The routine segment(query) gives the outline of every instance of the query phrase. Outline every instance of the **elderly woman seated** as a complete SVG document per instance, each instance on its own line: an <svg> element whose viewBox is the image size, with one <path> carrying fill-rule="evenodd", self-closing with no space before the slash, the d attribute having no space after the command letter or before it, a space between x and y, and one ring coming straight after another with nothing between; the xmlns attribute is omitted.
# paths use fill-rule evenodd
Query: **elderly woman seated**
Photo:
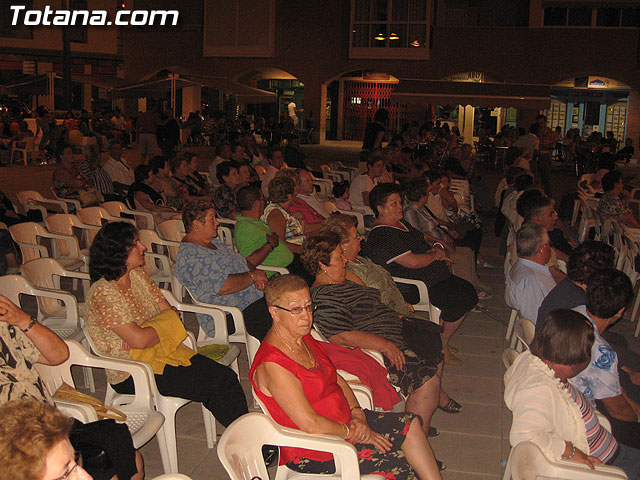
<svg viewBox="0 0 640 480"><path fill-rule="evenodd" d="M365 255L395 276L424 281L428 289L431 303L442 310L443 331L442 340L444 345L445 361L450 364L461 364L463 361L453 355L449 341L453 334L459 327L469 311L476 305L478 298L474 287L468 281L451 274L447 266L450 261L446 256L445 250L434 244L434 248L425 240L424 235L403 219L402 200L399 187L393 184L383 183L373 188L369 196L371 207L377 217L367 239L364 251Z"/></svg>
<svg viewBox="0 0 640 480"><path fill-rule="evenodd" d="M267 284L267 278L264 271L255 269L241 254L224 245L217 237L218 222L211 201L199 200L186 204L183 210L183 220L186 233L179 248L175 268L175 274L178 279L198 301L236 307L242 310L247 330L253 336L260 340L264 337L271 326L270 320L262 292ZM212 319L206 315L198 315L198 320L203 330L211 337L215 334ZM230 323L229 328L231 334L234 330ZM263 246L262 251L271 248Z"/></svg>
<svg viewBox="0 0 640 480"><path fill-rule="evenodd" d="M92 478L78 462L82 463L69 440L69 436L73 425L73 419L65 416L52 405L27 398L21 400L15 400L0 406L0 416L3 420L0 425L0 438L3 478L39 480L56 480L69 478L81 480L91 480Z"/></svg>
<svg viewBox="0 0 640 480"><path fill-rule="evenodd" d="M298 254L302 251L300 241L305 233L304 224L304 220L300 220L294 217L288 210L294 199L296 181L292 175L278 175L268 183L268 192L269 202L265 208L261 218L263 222L267 223L273 232L277 233L278 237L285 242L291 251Z"/></svg>
<svg viewBox="0 0 640 480"><path fill-rule="evenodd" d="M74 154L71 146L65 146L59 158L60 163L53 172L53 188L57 196L64 198L76 199L80 202L82 206L87 206L99 204L103 199L102 195L96 190L93 181L83 176L79 170L74 166Z"/></svg>
<svg viewBox="0 0 640 480"><path fill-rule="evenodd" d="M166 206L167 198L155 172L155 168L149 165L139 165L134 169L135 181L128 189L127 197L129 205L141 211L151 213L154 219L155 224L158 224L165 220L177 215L176 209Z"/></svg>
<svg viewBox="0 0 640 480"><path fill-rule="evenodd" d="M427 201L429 197L429 183L423 176L406 181L404 185L406 201L403 211L404 219L416 229L423 233L425 240L435 245L441 245L451 260L453 272L458 276L470 282L479 293L478 298L483 299L490 298L489 294L485 292L477 273L475 257L472 249L464 246L456 246L456 231L449 232L440 225L438 220L427 206Z"/></svg>
<svg viewBox="0 0 640 480"><path fill-rule="evenodd" d="M553 460L563 459L585 464L592 468L594 464L606 464L621 467L630 479L638 479L640 471L640 450L619 444L610 432L600 424L593 405L587 397L567 381L583 371L591 362L594 337L593 325L580 313L570 310L559 309L551 312L547 317L541 329L537 330L529 351L520 354L505 374L505 387L504 398L507 406L513 413L513 421L510 433L510 444L515 447L519 442L530 441L537 445L547 457Z"/></svg>
<svg viewBox="0 0 640 480"><path fill-rule="evenodd" d="M88 331L99 353L119 358L132 359L133 349L141 350L156 346L168 336L172 338L176 329L172 323L164 329L158 329L157 317L175 315L169 304L155 284L142 269L146 249L137 238L137 230L130 223L114 222L106 225L98 232L91 247L89 268L92 286L88 295L86 323ZM225 426L248 411L243 391L236 374L229 368L184 347L182 356L174 364L165 364L161 374L154 368L156 384L161 394L178 397L200 402ZM128 373L107 370L107 380L118 393L132 393L134 388L133 381Z"/></svg>
<svg viewBox="0 0 640 480"><path fill-rule="evenodd" d="M380 302L380 292L376 289L365 286L346 271L340 235L326 230L309 237L304 244L302 259L308 271L316 277L311 290L312 298L318 309L314 317L316 327L332 342L343 346L366 348L381 352L385 358L385 364L389 370L391 382L407 396L406 410L421 416L424 430L428 433L431 417L439 404L446 409L462 408L440 387L443 357L439 326L423 319L404 317Z"/></svg>
<svg viewBox="0 0 640 480"><path fill-rule="evenodd" d="M265 292L273 325L264 339L251 367L249 377L257 395L275 421L284 426L312 433L339 436L354 444L357 450L361 474L380 473L387 478L410 479L418 477L424 480L441 478L430 446L421 428L419 418L409 413L376 413L361 408L348 384L337 373L330 359L310 334L314 307L305 280L293 275L283 275L272 280ZM331 453L294 448L282 448L280 462L295 470L307 473L327 473L335 471Z"/></svg>

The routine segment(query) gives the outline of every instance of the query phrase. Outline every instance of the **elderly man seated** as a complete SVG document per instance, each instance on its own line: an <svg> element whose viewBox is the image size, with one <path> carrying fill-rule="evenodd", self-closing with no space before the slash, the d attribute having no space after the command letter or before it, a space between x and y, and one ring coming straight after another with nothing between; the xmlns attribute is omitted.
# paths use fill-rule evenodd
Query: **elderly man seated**
<svg viewBox="0 0 640 480"><path fill-rule="evenodd" d="M311 173L305 170L297 170L297 176L296 197L293 203L289 208L289 212L300 220L304 220L307 225L319 224L330 215L315 194L313 182L313 177Z"/></svg>
<svg viewBox="0 0 640 480"><path fill-rule="evenodd" d="M611 421L613 435L622 443L636 448L640 448L640 425L637 418L640 413L640 404L629 397L621 385L617 353L602 336L605 330L622 317L627 306L633 298L633 290L631 282L624 273L612 268L596 272L589 281L586 304L572 309L582 314L593 324L595 336L591 359L588 366L571 380L572 384L589 399L597 404L600 411ZM638 377L638 373L629 371L631 375Z"/></svg>
<svg viewBox="0 0 640 480"><path fill-rule="evenodd" d="M585 241L571 253L567 266L567 277L551 290L542 303L538 311L536 326L536 332L540 329L547 315L553 310L561 308L571 309L586 303L586 290L590 278L595 272L607 268L613 268L615 255L614 249L603 242L597 241Z"/></svg>
<svg viewBox="0 0 640 480"><path fill-rule="evenodd" d="M539 308L547 294L557 285L549 269L546 265L550 257L550 240L546 229L540 225L530 224L524 224L518 232L516 240L518 259L512 268L507 279L505 294L505 301L510 307L519 311L521 315L530 320L535 322Z"/></svg>

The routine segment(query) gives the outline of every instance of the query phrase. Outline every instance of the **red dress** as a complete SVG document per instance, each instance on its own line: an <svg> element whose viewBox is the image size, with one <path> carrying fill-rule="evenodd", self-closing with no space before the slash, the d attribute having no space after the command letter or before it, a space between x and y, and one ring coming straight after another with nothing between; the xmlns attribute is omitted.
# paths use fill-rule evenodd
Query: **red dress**
<svg viewBox="0 0 640 480"><path fill-rule="evenodd" d="M351 414L348 401L337 382L337 374L334 365L314 339L308 334L302 338L311 350L315 359L315 365L314 369L308 369L291 359L276 347L265 342L261 344L250 370L249 377L256 394L266 407L274 420L280 425L295 429L300 429L282 409L274 399L260 391L255 383L253 378L257 367L266 362L276 363L292 373L301 383L305 396L316 413L334 421L348 424L351 418ZM297 448L282 447L280 451L280 465L285 464L297 457L303 457L311 460L322 461L332 460L333 456L329 453Z"/></svg>

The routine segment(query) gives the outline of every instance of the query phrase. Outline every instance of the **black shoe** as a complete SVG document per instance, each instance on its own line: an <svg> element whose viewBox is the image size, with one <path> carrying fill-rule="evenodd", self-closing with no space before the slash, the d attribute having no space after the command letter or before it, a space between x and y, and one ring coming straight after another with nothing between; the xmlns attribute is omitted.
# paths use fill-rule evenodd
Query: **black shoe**
<svg viewBox="0 0 640 480"><path fill-rule="evenodd" d="M439 434L438 430L435 427L431 426L430 425L428 432L428 437L437 437Z"/></svg>
<svg viewBox="0 0 640 480"><path fill-rule="evenodd" d="M277 446L267 445L263 445L262 449L262 453L265 464L268 467L272 465L278 461L279 455L279 450Z"/></svg>
<svg viewBox="0 0 640 480"><path fill-rule="evenodd" d="M438 467L440 471L442 471L446 469L446 465L444 465L441 461L436 459L436 462Z"/></svg>

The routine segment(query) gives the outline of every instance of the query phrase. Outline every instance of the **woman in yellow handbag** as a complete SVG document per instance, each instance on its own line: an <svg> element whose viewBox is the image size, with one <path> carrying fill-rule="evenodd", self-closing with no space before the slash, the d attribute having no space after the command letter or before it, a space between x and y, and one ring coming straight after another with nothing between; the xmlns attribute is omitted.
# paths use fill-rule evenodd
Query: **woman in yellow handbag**
<svg viewBox="0 0 640 480"><path fill-rule="evenodd" d="M197 353L181 344L187 334L180 320L149 276L143 270L145 248L138 239L136 227L124 222L113 222L104 226L96 236L90 250L90 276L93 283L87 299L88 310L86 320L88 332L100 353L119 358L143 360L151 364L154 371L157 387L161 394L201 402L224 427L248 411L245 397L237 376L231 369ZM106 370L107 380L118 393L133 393L133 381L127 373Z"/></svg>

